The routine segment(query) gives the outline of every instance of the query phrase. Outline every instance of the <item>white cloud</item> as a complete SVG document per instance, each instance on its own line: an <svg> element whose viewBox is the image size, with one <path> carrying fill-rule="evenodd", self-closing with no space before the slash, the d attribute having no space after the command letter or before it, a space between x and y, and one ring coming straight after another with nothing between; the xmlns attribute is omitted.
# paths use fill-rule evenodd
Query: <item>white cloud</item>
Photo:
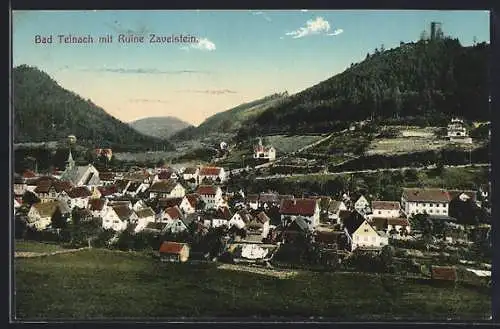
<svg viewBox="0 0 500 329"><path fill-rule="evenodd" d="M308 12L308 10L306 9L301 9L301 12Z"/></svg>
<svg viewBox="0 0 500 329"><path fill-rule="evenodd" d="M328 33L331 28L329 22L322 17L317 17L312 20L308 20L305 27L301 27L295 31L287 32L286 35L295 38L300 38L311 35L324 34L332 36L337 35L344 31L341 29L337 29L331 33Z"/></svg>
<svg viewBox="0 0 500 329"><path fill-rule="evenodd" d="M273 20L264 12L262 11L251 11L252 15L258 16L262 16L265 20L270 22L271 21Z"/></svg>
<svg viewBox="0 0 500 329"><path fill-rule="evenodd" d="M180 49L185 50L195 49L205 51L214 51L216 50L216 46L213 42L206 38L202 38L198 40L198 43L194 43L189 46L184 46L180 47Z"/></svg>
<svg viewBox="0 0 500 329"><path fill-rule="evenodd" d="M335 30L331 33L326 34L330 36L335 36L340 34L343 33L343 29L337 29Z"/></svg>

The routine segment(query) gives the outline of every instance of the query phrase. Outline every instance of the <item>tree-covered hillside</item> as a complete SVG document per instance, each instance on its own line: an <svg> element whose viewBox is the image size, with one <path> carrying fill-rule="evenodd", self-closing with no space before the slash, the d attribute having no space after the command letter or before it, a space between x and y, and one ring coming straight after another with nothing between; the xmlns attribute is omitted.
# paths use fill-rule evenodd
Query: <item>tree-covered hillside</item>
<svg viewBox="0 0 500 329"><path fill-rule="evenodd" d="M130 126L141 133L149 136L161 138L166 139L181 130L192 126L192 125L175 117L166 116L164 117L150 117L139 119L129 123Z"/></svg>
<svg viewBox="0 0 500 329"><path fill-rule="evenodd" d="M238 131L249 120L251 120L272 106L276 106L282 102L288 97L288 92L278 93L250 102L242 104L223 112L218 113L208 118L201 124L197 127L189 127L176 133L172 138L174 140L183 140L196 138L205 136L211 133L229 133Z"/></svg>
<svg viewBox="0 0 500 329"><path fill-rule="evenodd" d="M439 40L424 40L414 43L401 43L400 47L390 50L378 49L372 54L367 54L366 59L360 63L351 65L346 71L288 98L284 102L265 111L240 131L240 137L258 134L308 132L325 132L352 122L369 119L399 122L428 123L444 123L450 116L459 115L471 120L489 120L488 95L489 44L483 43L471 47L462 47L457 39L446 38Z"/></svg>
<svg viewBox="0 0 500 329"><path fill-rule="evenodd" d="M110 115L89 100L85 100L78 95L61 87L50 76L36 68L25 65L21 65L13 69L14 124L14 139L15 143L28 142L57 141L65 138L71 134L77 136L79 144L98 147L112 147L116 150L153 149L168 149L172 147L169 142L141 134L128 125Z"/></svg>

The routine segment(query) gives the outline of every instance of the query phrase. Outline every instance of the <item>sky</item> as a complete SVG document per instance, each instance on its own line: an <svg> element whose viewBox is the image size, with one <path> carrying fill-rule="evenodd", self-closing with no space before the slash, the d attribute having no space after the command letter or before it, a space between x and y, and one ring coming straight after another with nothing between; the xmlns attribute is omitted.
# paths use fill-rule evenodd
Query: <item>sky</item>
<svg viewBox="0 0 500 329"><path fill-rule="evenodd" d="M191 10L177 11L14 11L12 15L12 61L14 67L23 64L34 66L47 73L63 87L91 100L112 115L125 122L152 116L175 116L196 126L215 113L274 93L287 91L291 94L301 91L347 69L351 63L359 62L382 45L387 49L399 46L400 41L409 42L416 41L423 30L429 31L431 21L441 22L444 34L459 39L463 46L490 40L489 11L409 11L313 10L264 11L256 10L222 11ZM94 43L64 43L61 36L91 36ZM120 34L135 40L142 36L143 42L126 43L119 39ZM172 42L172 36L185 35L184 42ZM99 37L112 35L112 42L99 42ZM162 38L163 42L151 42L151 35ZM51 36L52 43L38 42Z"/></svg>

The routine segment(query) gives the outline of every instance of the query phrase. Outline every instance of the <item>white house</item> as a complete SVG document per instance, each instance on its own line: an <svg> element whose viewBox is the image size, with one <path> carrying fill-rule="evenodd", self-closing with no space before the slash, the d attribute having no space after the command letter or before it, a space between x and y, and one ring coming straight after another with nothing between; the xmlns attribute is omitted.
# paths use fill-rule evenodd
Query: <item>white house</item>
<svg viewBox="0 0 500 329"><path fill-rule="evenodd" d="M125 205L115 205L106 207L106 211L103 216L102 220L102 224L104 229L112 229L115 231L122 231L126 229L128 225L133 223L137 223L138 218L134 211L129 207Z"/></svg>
<svg viewBox="0 0 500 329"><path fill-rule="evenodd" d="M372 215L374 217L395 218L399 218L401 215L401 209L400 202L396 201L372 201L371 205Z"/></svg>
<svg viewBox="0 0 500 329"><path fill-rule="evenodd" d="M247 196L246 201L248 205L248 207L254 210L257 210L259 205L258 199L259 201L259 195L255 194L250 194L248 195Z"/></svg>
<svg viewBox="0 0 500 329"><path fill-rule="evenodd" d="M145 207L147 208L143 208L136 211L135 212L138 218L137 221L137 225L135 229L135 232L139 232L143 230L148 224L149 223L154 223L155 221L155 212L149 207Z"/></svg>
<svg viewBox="0 0 500 329"><path fill-rule="evenodd" d="M196 210L196 203L193 204L187 196L184 196L179 206L180 209L186 214L191 214L195 212Z"/></svg>
<svg viewBox="0 0 500 329"><path fill-rule="evenodd" d="M231 217L231 218L228 223L228 227L232 227L234 226L239 229L243 229L246 225L247 223L251 222L253 218L249 212L245 210L241 210L237 212Z"/></svg>
<svg viewBox="0 0 500 329"><path fill-rule="evenodd" d="M275 161L276 157L276 149L272 146L265 146L262 144L262 140L259 138L258 144L254 147L254 153L253 158L256 159L266 159L270 161Z"/></svg>
<svg viewBox="0 0 500 329"><path fill-rule="evenodd" d="M218 180L221 182L225 182L227 179L226 173L223 167L202 167L199 172L199 183L202 184L205 178L215 182Z"/></svg>
<svg viewBox="0 0 500 329"><path fill-rule="evenodd" d="M356 210L363 213L369 213L370 211L370 204L368 200L362 195L361 195L355 203L354 206L355 210Z"/></svg>
<svg viewBox="0 0 500 329"><path fill-rule="evenodd" d="M222 206L224 202L222 193L222 189L218 186L210 185L201 185L197 188L196 192L205 203L205 209L218 208L216 207Z"/></svg>
<svg viewBox="0 0 500 329"><path fill-rule="evenodd" d="M61 192L60 198L64 200L68 205L72 209L76 207L84 209L87 208L91 195L92 197L92 192L88 188L84 186L79 186L74 188L67 192Z"/></svg>
<svg viewBox="0 0 500 329"><path fill-rule="evenodd" d="M293 220L299 217L303 217L308 223L310 230L314 230L314 228L318 226L320 222L320 211L319 204L318 200L312 199L299 198L295 199L284 199L281 203L279 213L280 211L282 222L288 217Z"/></svg>
<svg viewBox="0 0 500 329"><path fill-rule="evenodd" d="M387 232L390 234L394 229L398 234L401 233L404 229L409 234L411 231L410 223L408 219L404 218L388 218L387 221Z"/></svg>
<svg viewBox="0 0 500 329"><path fill-rule="evenodd" d="M345 232L350 246L350 250L352 251L358 248L369 249L379 249L383 247L388 244L388 237L386 233L382 231L376 231L374 227L367 222L365 218L359 217L349 218L344 221L344 232Z"/></svg>
<svg viewBox="0 0 500 329"><path fill-rule="evenodd" d="M338 224L340 219L339 215L341 211L347 211L348 209L344 202L340 201L332 200L329 205L327 212L328 212L328 219L333 222Z"/></svg>
<svg viewBox="0 0 500 329"><path fill-rule="evenodd" d="M426 213L430 215L448 216L450 197L448 191L435 188L404 188L401 199L401 205L403 210L407 216Z"/></svg>
<svg viewBox="0 0 500 329"><path fill-rule="evenodd" d="M150 198L176 198L174 197L180 198L184 197L186 193L185 188L179 183L172 179L168 179L170 180L159 181L153 184L149 189Z"/></svg>
<svg viewBox="0 0 500 329"><path fill-rule="evenodd" d="M208 227L212 227L229 226L229 222L233 216L233 215L228 207L221 207L216 210L216 211L213 217L210 219L204 221L204 225Z"/></svg>
<svg viewBox="0 0 500 329"><path fill-rule="evenodd" d="M52 218L56 211L59 205L59 202L54 200L55 201L42 202L32 205L27 215L28 226L35 228L37 230L43 230L47 228L51 224Z"/></svg>
<svg viewBox="0 0 500 329"><path fill-rule="evenodd" d="M186 181L194 179L195 182L199 181L198 180L198 176L200 171L199 168L195 167L189 167L185 169L183 173L183 179Z"/></svg>
<svg viewBox="0 0 500 329"><path fill-rule="evenodd" d="M457 118L453 118L447 128L447 136L451 142L456 143L468 143L468 144L472 143L472 138L470 138L468 134L467 129L463 120Z"/></svg>

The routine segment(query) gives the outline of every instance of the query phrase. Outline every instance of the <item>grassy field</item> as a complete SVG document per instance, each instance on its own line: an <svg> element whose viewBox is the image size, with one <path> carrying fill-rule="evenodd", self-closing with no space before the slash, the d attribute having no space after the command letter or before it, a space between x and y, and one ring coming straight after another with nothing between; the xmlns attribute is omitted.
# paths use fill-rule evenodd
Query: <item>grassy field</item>
<svg viewBox="0 0 500 329"><path fill-rule="evenodd" d="M162 264L152 258L120 252L101 250L91 250L42 258L17 260L15 265L16 275L16 318L20 320L67 319L117 319L214 316L223 317L259 316L264 317L299 317L320 316L343 320L426 319L486 319L490 314L490 294L470 287L458 286L435 286L426 281L371 274L303 272L288 280L259 274L218 269L211 265Z"/></svg>
<svg viewBox="0 0 500 329"><path fill-rule="evenodd" d="M271 136L265 136L265 138L269 144L275 147L277 151L277 158L287 153L293 152L298 150L320 139L325 136L319 135L298 135L294 136L276 135Z"/></svg>
<svg viewBox="0 0 500 329"><path fill-rule="evenodd" d="M22 252L30 252L41 253L52 252L62 250L64 250L60 245L48 243L33 241L20 240L16 240L14 244L14 247L15 251Z"/></svg>

